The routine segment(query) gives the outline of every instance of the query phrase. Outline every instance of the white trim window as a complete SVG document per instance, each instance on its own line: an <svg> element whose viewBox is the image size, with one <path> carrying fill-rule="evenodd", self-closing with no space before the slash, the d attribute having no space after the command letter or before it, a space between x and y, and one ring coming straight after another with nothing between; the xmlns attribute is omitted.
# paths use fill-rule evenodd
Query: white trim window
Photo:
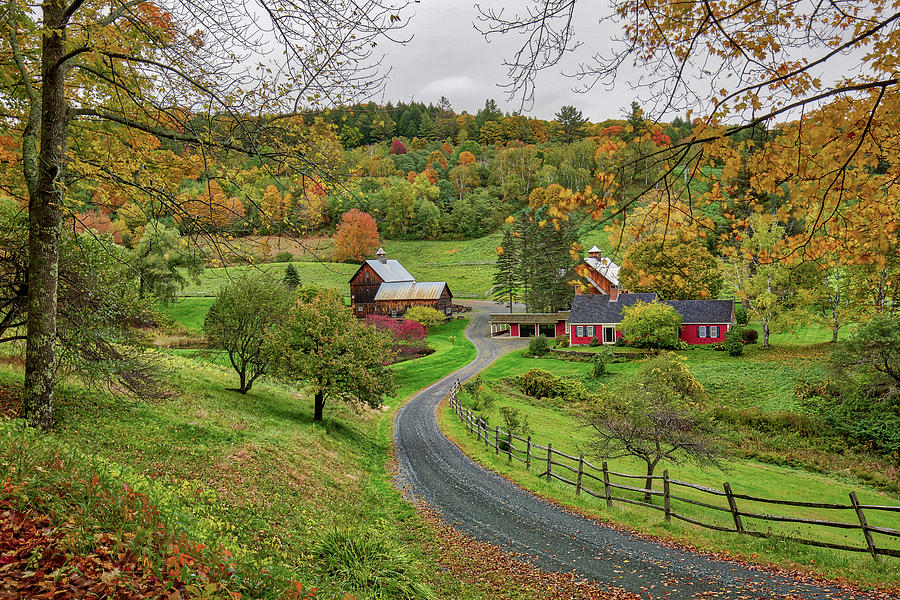
<svg viewBox="0 0 900 600"><path fill-rule="evenodd" d="M580 326L576 326L576 337L583 337L584 335L584 327L579 325Z"/></svg>
<svg viewBox="0 0 900 600"><path fill-rule="evenodd" d="M702 325L698 326L697 330L698 334L698 338L702 338L703 339L707 338L707 327Z"/></svg>
<svg viewBox="0 0 900 600"><path fill-rule="evenodd" d="M710 339L711 338L719 338L719 327L717 326L710 326L708 330Z"/></svg>
<svg viewBox="0 0 900 600"><path fill-rule="evenodd" d="M613 326L604 326L603 328L604 336L604 340L603 338L604 343L616 343L616 328Z"/></svg>
<svg viewBox="0 0 900 600"><path fill-rule="evenodd" d="M570 334L570 326L568 322L566 322L565 325L565 334L568 335Z"/></svg>
<svg viewBox="0 0 900 600"><path fill-rule="evenodd" d="M589 337L593 338L595 334L595 330L594 326L587 326L587 337Z"/></svg>

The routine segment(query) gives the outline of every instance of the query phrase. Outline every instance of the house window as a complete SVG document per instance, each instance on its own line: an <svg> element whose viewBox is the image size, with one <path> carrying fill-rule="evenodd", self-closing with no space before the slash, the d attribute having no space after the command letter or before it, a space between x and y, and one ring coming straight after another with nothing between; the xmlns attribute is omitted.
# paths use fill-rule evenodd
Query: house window
<svg viewBox="0 0 900 600"><path fill-rule="evenodd" d="M595 333L595 329L594 326L587 326L587 336L590 337L594 337Z"/></svg>
<svg viewBox="0 0 900 600"><path fill-rule="evenodd" d="M606 326L604 329L604 343L615 343L616 340L615 327L610 326Z"/></svg>
<svg viewBox="0 0 900 600"><path fill-rule="evenodd" d="M576 337L583 337L584 335L583 329L584 330L583 326L576 326Z"/></svg>
<svg viewBox="0 0 900 600"><path fill-rule="evenodd" d="M719 336L719 327L717 326L710 326L709 329L709 337L712 338L718 338Z"/></svg>
<svg viewBox="0 0 900 600"><path fill-rule="evenodd" d="M391 312L391 316L392 318L396 318L397 316L397 311L396 309L392 309Z"/></svg>
<svg viewBox="0 0 900 600"><path fill-rule="evenodd" d="M570 327L568 323L569 322L566 322L565 327L565 334L568 335L570 334Z"/></svg>
<svg viewBox="0 0 900 600"><path fill-rule="evenodd" d="M451 315L452 311L452 308L448 308L450 307L446 308L445 309L445 314L447 315Z"/></svg>
<svg viewBox="0 0 900 600"><path fill-rule="evenodd" d="M707 336L707 327L705 326L698 326L698 338L706 338Z"/></svg>

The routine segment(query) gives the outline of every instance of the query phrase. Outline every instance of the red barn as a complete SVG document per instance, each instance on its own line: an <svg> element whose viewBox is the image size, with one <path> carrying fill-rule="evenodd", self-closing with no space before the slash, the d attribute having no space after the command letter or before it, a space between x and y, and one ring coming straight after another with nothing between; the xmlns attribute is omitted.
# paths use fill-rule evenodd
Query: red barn
<svg viewBox="0 0 900 600"><path fill-rule="evenodd" d="M387 260L385 250L381 247L376 254L376 260L366 260L349 281L350 286L352 311L360 319L369 314L379 314L396 317L402 315L409 307L418 305L432 307L449 315L452 310L452 294L445 282L416 282L412 275L396 260Z"/></svg>
<svg viewBox="0 0 900 600"><path fill-rule="evenodd" d="M583 263L576 266L573 270L588 283L587 294L608 296L614 300L622 291L619 282L620 267L608 257L602 257L600 249L595 245L589 251ZM576 287L576 294L582 294L580 288Z"/></svg>

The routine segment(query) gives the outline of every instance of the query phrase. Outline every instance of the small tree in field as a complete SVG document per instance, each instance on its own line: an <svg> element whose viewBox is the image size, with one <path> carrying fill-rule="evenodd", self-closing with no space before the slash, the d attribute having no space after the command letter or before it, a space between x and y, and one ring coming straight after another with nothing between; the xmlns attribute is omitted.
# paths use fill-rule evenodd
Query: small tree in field
<svg viewBox="0 0 900 600"><path fill-rule="evenodd" d="M210 347L224 349L227 353L231 364L239 376L239 387L233 390L244 394L248 392L257 378L267 373L271 358L263 351L265 338L271 328L285 318L291 303L291 291L271 280L261 273L249 273L224 285L220 290L205 319L204 328Z"/></svg>
<svg viewBox="0 0 900 600"><path fill-rule="evenodd" d="M592 453L605 460L632 456L646 463L646 490L652 489L654 471L661 460L668 460L677 463L683 460L692 460L702 465L707 464L718 465L714 443L708 423L696 406L705 399L705 393L681 358L671 352L649 359L628 383L620 390L604 392L604 401L596 411L586 417L587 423L594 431L589 445ZM645 493L645 502L650 502L650 493Z"/></svg>
<svg viewBox="0 0 900 600"><path fill-rule="evenodd" d="M681 317L677 311L669 305L658 303L646 303L638 302L632 306L623 308L623 319L619 325L619 329L630 344L640 347L653 348L676 348L679 342L679 331L682 321Z"/></svg>
<svg viewBox="0 0 900 600"><path fill-rule="evenodd" d="M293 264L289 263L282 279L282 284L288 289L292 291L299 287L301 282L296 269Z"/></svg>
<svg viewBox="0 0 900 600"><path fill-rule="evenodd" d="M283 379L302 382L314 395L314 421L322 421L325 403L328 398L339 398L375 407L380 406L383 397L394 393L395 388L392 371L387 368L393 357L393 339L390 334L359 322L337 295L324 292L308 300L296 302L278 328L274 330L267 343L267 352L273 362L273 371Z"/></svg>
<svg viewBox="0 0 900 600"><path fill-rule="evenodd" d="M420 306L415 306L408 309L404 315L407 320L411 320L419 323L428 329L441 325L446 321L446 316L438 310L430 307Z"/></svg>
<svg viewBox="0 0 900 600"><path fill-rule="evenodd" d="M380 245L380 241L377 223L371 215L354 208L344 214L334 236L333 258L336 262L355 261L360 262L373 255Z"/></svg>

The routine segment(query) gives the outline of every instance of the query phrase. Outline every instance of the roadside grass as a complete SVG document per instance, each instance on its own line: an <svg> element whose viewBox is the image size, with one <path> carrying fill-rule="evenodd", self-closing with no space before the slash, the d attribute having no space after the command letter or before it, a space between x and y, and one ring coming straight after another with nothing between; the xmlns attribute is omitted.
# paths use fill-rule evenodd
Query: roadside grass
<svg viewBox="0 0 900 600"><path fill-rule="evenodd" d="M870 556L806 546L790 542L758 539L712 531L675 520L667 524L658 511L616 503L612 509L606 507L605 502L587 495L576 496L571 486L537 477L547 469L538 458L529 470L476 440L448 406L442 406L439 423L467 453L480 463L503 474L522 486L550 499L579 509L591 516L669 540L673 540L704 550L728 554L751 562L792 568L829 577L843 577L862 585L893 588L900 585L900 571L896 567L897 559L885 558L876 563ZM721 489L723 482L728 481L735 492L761 497L816 502L849 503L848 494L855 489L862 503L898 506L897 498L837 479L792 468L749 461L727 460L724 472L713 469L702 469L695 465L664 463L657 466L657 475L668 469L671 478ZM504 395L486 415L492 424L503 424L498 415L500 406L514 407L529 419L533 441L544 445L551 440L555 449L577 456L587 448L589 432L570 415L550 405ZM760 521L744 517L746 528L866 547L860 530L839 530ZM728 527L733 525L729 512L719 512L672 500L672 509L686 516ZM778 506L779 514L855 522L853 513ZM645 473L645 466L636 460L626 458L608 461L610 470L637 475ZM871 525L900 528L900 514L871 511ZM686 488L673 488L673 493L728 508L723 500ZM740 500L741 510L771 514L773 506ZM900 541L877 535L878 547L900 548ZM585 485L602 495L603 483L585 477ZM642 481L613 478L613 482L642 487ZM617 490L615 494L638 499L640 494ZM601 460L591 460L599 468Z"/></svg>
<svg viewBox="0 0 900 600"><path fill-rule="evenodd" d="M398 589L424 583L442 597L479 598L484 596L439 567L436 551L429 549L434 532L392 486L385 468L391 445L391 410L362 409L336 402L326 404L324 424L313 423L311 401L290 387L259 382L246 396L224 389L234 385L234 372L209 361L190 358L189 351L159 352L175 396L155 401L124 399L71 380L60 383L58 395L58 426L51 435L34 437L13 421L0 421L0 478L12 486L21 481L25 485L9 496L22 510L37 510L54 496L53 513L58 525L67 522L91 544L98 526L112 526L116 520L98 520L96 503L86 503L84 493L67 494L68 486L26 485L56 468L54 452L88 476L95 471L115 489L129 488L146 495L164 525L195 543L230 552L235 571L228 588L247 597L282 598L291 579L319 589L319 598L341 598L353 588L359 599L385 597L379 589L345 580L324 548L327 534L352 523L364 528L377 547L403 548L403 559L381 565ZM465 364L475 352L462 335L464 321L453 321L428 336L437 352L427 357L395 366L402 397ZM13 361L0 362L0 384L7 390L22 386L21 366ZM162 569L165 552L147 558ZM135 539L146 539L152 532L139 529ZM15 464L4 456L21 456Z"/></svg>

